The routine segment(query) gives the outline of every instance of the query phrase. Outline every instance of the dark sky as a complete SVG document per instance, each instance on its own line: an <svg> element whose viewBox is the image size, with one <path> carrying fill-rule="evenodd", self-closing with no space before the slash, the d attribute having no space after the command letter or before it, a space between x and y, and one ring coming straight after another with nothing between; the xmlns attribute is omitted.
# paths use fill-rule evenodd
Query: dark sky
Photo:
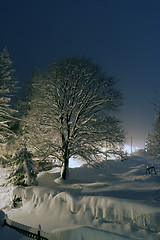
<svg viewBox="0 0 160 240"><path fill-rule="evenodd" d="M91 57L94 63L99 64L105 72L119 79L118 87L123 94L124 98L124 102L119 115L128 134L127 138L133 137L133 144L143 147L148 133L150 132L155 118L155 112L152 103L158 99L157 95L154 91L158 86L160 82L160 0L0 0L0 51L7 46L16 70L16 76L21 84L24 82L32 71L34 65L38 65L45 68L55 60L73 55Z"/></svg>

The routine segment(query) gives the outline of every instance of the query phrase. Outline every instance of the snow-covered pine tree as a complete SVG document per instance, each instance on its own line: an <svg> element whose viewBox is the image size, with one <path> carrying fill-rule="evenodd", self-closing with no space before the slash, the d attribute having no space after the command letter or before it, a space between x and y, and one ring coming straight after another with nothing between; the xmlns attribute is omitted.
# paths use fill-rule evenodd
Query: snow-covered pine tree
<svg viewBox="0 0 160 240"><path fill-rule="evenodd" d="M11 183L15 185L15 186L20 185L24 186L37 185L37 183L36 179L38 171L34 162L32 159L32 154L28 151L26 146L24 146L24 147L17 151L14 156L12 162L12 173L9 175L7 184Z"/></svg>
<svg viewBox="0 0 160 240"><path fill-rule="evenodd" d="M152 158L156 159L160 159L160 108L157 108L156 113L156 118L155 122L153 126L153 130L152 134L149 134L148 137L146 147L147 152Z"/></svg>
<svg viewBox="0 0 160 240"><path fill-rule="evenodd" d="M13 75L14 71L12 68L12 62L9 55L7 48L4 48L0 56L0 144L1 146L7 143L8 137L13 136L13 131L11 131L9 124L13 118L14 113L15 115L16 110L13 109L11 105L12 105L12 100L17 89L17 82L14 77Z"/></svg>
<svg viewBox="0 0 160 240"><path fill-rule="evenodd" d="M0 56L0 76L1 80L0 80L4 87L8 89L8 93L7 94L10 98L11 96L13 97L15 92L16 92L18 87L17 86L18 82L13 75L15 71L12 67L12 62L9 54L8 51L7 47L5 47L2 52Z"/></svg>
<svg viewBox="0 0 160 240"><path fill-rule="evenodd" d="M24 89L23 90L23 97L19 103L20 107L19 115L20 121L19 129L18 133L18 137L16 141L18 145L20 145L24 136L27 140L27 147L31 150L35 157L42 158L40 159L45 158L45 154L50 144L50 140L52 137L52 135L48 133L50 133L51 127L48 132L47 130L46 132L46 127L41 126L37 123L40 121L38 121L41 117L42 113L41 104L42 106L44 99L43 95L44 97L43 86L42 88L40 87L44 85L42 83L43 74L39 68L35 67ZM43 111L45 111L44 108Z"/></svg>

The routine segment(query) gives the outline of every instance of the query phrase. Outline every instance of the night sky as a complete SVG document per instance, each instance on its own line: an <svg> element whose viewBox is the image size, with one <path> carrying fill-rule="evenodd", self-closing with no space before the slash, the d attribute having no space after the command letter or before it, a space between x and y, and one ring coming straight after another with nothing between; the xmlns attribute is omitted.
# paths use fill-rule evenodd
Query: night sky
<svg viewBox="0 0 160 240"><path fill-rule="evenodd" d="M154 90L158 88L160 81L160 0L0 0L0 51L7 45L16 72L15 74L21 85L26 81L33 69L34 64L44 68L48 66L54 61L60 58L72 56L83 56L90 57L94 62L102 67L103 71L107 72L109 75L114 76L119 80L118 87L123 94L124 98L124 105L120 108L119 118L123 121L123 125L127 132L127 139L133 138L133 145L143 147L148 134L152 130L152 125L155 119L155 110L152 104L160 99Z"/></svg>

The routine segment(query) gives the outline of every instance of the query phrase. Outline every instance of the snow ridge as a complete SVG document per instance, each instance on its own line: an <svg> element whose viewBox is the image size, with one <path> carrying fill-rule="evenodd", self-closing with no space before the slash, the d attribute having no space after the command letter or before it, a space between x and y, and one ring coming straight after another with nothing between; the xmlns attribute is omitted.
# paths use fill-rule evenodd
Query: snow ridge
<svg viewBox="0 0 160 240"><path fill-rule="evenodd" d="M31 201L34 208L41 210L42 208L51 213L57 214L57 220L60 213L56 209L60 208L61 213L66 213L69 215L73 215L72 218L74 218L74 215L78 215L80 222L83 223L85 218L91 218L97 221L112 222L123 224L129 223L142 228L157 232L160 232L160 212L159 208L153 206L143 205L132 201L121 199L117 199L109 197L103 196L90 196L76 197L72 195L67 192L62 192L57 194L53 191L38 187L35 186L23 189L19 188L15 189L14 193L22 197L26 202Z"/></svg>

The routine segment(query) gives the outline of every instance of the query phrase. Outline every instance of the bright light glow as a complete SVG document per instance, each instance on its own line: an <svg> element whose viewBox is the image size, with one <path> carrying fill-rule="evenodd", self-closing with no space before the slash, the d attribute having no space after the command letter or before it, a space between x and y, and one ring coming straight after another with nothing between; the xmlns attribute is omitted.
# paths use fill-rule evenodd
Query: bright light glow
<svg viewBox="0 0 160 240"><path fill-rule="evenodd" d="M131 150L131 146L129 145L125 145L124 147L124 151L129 154L131 154L133 151L133 153L139 150L141 148L137 147L132 147L132 152Z"/></svg>
<svg viewBox="0 0 160 240"><path fill-rule="evenodd" d="M101 152L106 152L107 148L105 147L104 146L101 150L103 151Z"/></svg>
<svg viewBox="0 0 160 240"><path fill-rule="evenodd" d="M77 158L75 161L75 158L71 158L69 163L69 167L72 168L80 167L83 163L84 165L84 162ZM125 145L124 147L124 151L128 154L131 154L131 146L129 145ZM140 148L138 147L132 147L132 153L137 152ZM105 147L101 148L101 151L105 153L107 149L108 148ZM115 156L113 155L112 157L111 155L109 159L115 159ZM105 157L103 156L105 155L101 154L102 157Z"/></svg>

